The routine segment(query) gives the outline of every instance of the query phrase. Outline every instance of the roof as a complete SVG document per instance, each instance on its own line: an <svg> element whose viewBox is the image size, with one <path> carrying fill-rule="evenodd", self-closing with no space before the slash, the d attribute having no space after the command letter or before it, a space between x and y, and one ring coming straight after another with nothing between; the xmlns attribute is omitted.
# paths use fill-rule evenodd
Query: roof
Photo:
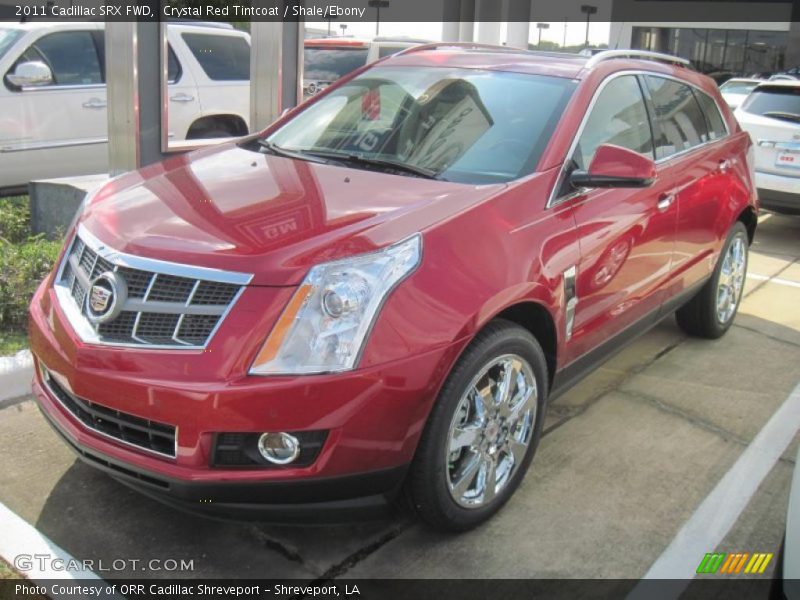
<svg viewBox="0 0 800 600"><path fill-rule="evenodd" d="M576 78L601 66L603 71L612 71L620 68L633 69L645 69L663 73L674 73L676 68L693 80L701 76L691 69L690 61L676 56L643 50L625 49L603 50L589 57L579 54L559 52L545 52L473 43L437 42L407 49L395 55L389 63L395 66L440 66L444 63L451 67L502 71Z"/></svg>
<svg viewBox="0 0 800 600"><path fill-rule="evenodd" d="M764 81L757 86L756 89L761 89L767 87L781 87L796 88L800 87L800 79L790 80L792 79L782 79L780 80L772 80Z"/></svg>
<svg viewBox="0 0 800 600"><path fill-rule="evenodd" d="M441 66L445 64L450 67L503 71L532 74L542 74L572 78L576 77L586 65L589 58L575 54L528 51L499 46L495 47L466 44L455 44L439 43L425 46L416 46L395 55L388 60L392 66Z"/></svg>

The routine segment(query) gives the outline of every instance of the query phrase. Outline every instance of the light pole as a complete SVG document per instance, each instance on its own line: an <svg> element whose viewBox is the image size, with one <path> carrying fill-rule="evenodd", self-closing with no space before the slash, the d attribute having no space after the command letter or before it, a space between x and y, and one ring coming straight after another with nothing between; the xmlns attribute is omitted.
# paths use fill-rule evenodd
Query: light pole
<svg viewBox="0 0 800 600"><path fill-rule="evenodd" d="M331 38L331 21L334 19L338 18L337 16L329 14L328 18L327 19L328 23L327 24L327 36Z"/></svg>
<svg viewBox="0 0 800 600"><path fill-rule="evenodd" d="M585 4L587 5L581 5L581 12L586 13L586 26L585 47L589 47L589 29L590 19L591 15L597 13L597 6L591 5Z"/></svg>
<svg viewBox="0 0 800 600"><path fill-rule="evenodd" d="M567 33L567 27L568 23L566 15L565 18L563 32L563 37L562 50L566 47Z"/></svg>
<svg viewBox="0 0 800 600"><path fill-rule="evenodd" d="M536 26L538 30L538 36L537 49L539 49L541 44L542 31L545 29L549 29L549 23L545 23L539 22L536 25Z"/></svg>
<svg viewBox="0 0 800 600"><path fill-rule="evenodd" d="M342 32L341 35L343 38L345 35L345 33L347 28L347 24L343 23L339 25L339 26Z"/></svg>
<svg viewBox="0 0 800 600"><path fill-rule="evenodd" d="M388 8L390 1L388 0L368 0L368 6L376 9L376 38L379 34L380 18L380 8Z"/></svg>

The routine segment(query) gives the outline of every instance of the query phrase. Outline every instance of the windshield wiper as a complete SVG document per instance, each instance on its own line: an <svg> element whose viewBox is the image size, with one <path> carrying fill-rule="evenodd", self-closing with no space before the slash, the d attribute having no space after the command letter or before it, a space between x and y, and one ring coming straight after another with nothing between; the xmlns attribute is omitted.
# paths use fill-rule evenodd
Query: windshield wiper
<svg viewBox="0 0 800 600"><path fill-rule="evenodd" d="M769 117L777 119L786 120L792 122L800 122L800 114L789 112L777 111L763 112L763 116Z"/></svg>
<svg viewBox="0 0 800 600"><path fill-rule="evenodd" d="M373 157L367 157L358 154L314 149L312 150L304 150L303 154L309 154L323 158L331 159L347 163L383 168L389 170L399 171L420 177L437 180L447 181L434 170L418 166L392 160Z"/></svg>
<svg viewBox="0 0 800 600"><path fill-rule="evenodd" d="M259 146L269 152L275 155L284 157L310 161L323 164L328 164L328 161L314 155L310 155L304 152L289 150L276 145L273 143L265 139L258 139L256 141Z"/></svg>

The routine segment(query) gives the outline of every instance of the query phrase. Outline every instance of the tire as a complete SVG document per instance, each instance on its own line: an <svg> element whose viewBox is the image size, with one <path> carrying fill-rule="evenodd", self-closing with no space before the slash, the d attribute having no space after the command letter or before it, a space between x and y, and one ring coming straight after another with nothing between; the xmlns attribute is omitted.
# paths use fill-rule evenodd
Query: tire
<svg viewBox="0 0 800 600"><path fill-rule="evenodd" d="M527 330L510 322L498 319L492 322L471 342L450 373L433 408L420 440L406 483L406 497L416 513L433 528L448 531L466 531L487 520L500 509L515 491L532 461L542 431L548 386L546 361L539 343ZM494 460L494 486L480 485L492 471L488 465ZM502 382L506 373L511 374L510 394L503 394ZM483 402L475 392L478 386L484 391Z"/></svg>
<svg viewBox="0 0 800 600"><path fill-rule="evenodd" d="M677 324L689 335L710 339L720 338L730 327L734 320L741 302L748 262L749 242L747 231L743 223L737 221L730 231L711 277L696 295L676 312ZM719 306L725 302L724 297L732 299L732 304L724 310ZM724 292L722 287L728 288L727 296L723 296ZM738 261L739 251L742 255ZM731 289L735 292L731 297Z"/></svg>

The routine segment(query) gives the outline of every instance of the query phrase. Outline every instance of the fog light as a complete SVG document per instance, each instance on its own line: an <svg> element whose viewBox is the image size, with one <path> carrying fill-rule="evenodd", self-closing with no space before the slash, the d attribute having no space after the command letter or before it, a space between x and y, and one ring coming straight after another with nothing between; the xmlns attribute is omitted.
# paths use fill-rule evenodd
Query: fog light
<svg viewBox="0 0 800 600"><path fill-rule="evenodd" d="M268 461L274 464L285 465L294 461L298 456L300 452L300 444L296 437L284 432L278 433L263 433L258 440L258 449L261 455Z"/></svg>

